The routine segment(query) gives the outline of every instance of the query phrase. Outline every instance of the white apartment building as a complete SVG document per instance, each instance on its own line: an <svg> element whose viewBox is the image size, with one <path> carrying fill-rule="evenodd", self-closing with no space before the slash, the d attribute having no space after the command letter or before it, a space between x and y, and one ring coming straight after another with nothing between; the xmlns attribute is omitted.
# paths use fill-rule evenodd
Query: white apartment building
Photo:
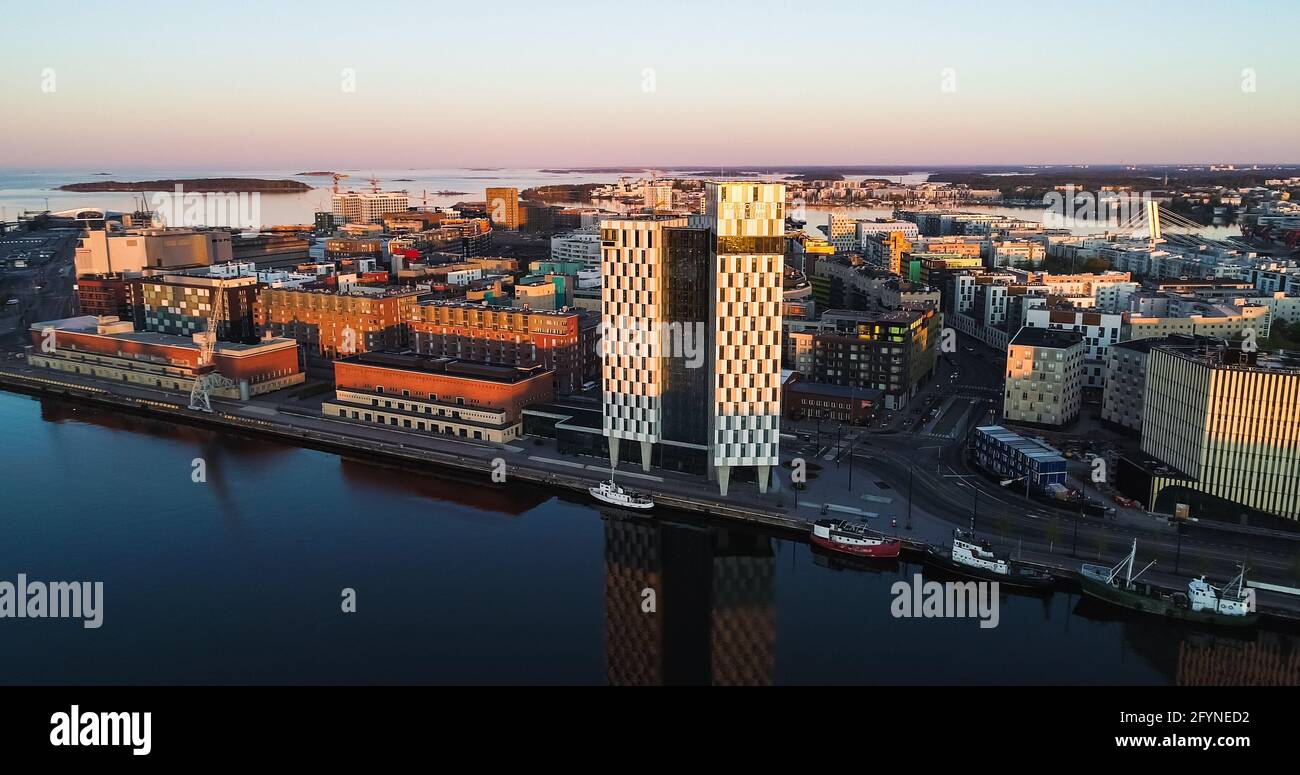
<svg viewBox="0 0 1300 775"><path fill-rule="evenodd" d="M552 237L551 242L551 257L552 261L581 262L586 270L600 271L601 265L601 242L599 229L594 227L581 229Z"/></svg>
<svg viewBox="0 0 1300 775"><path fill-rule="evenodd" d="M919 234L918 226L914 222L897 220L887 221L874 221L865 220L856 222L855 230L857 241L857 251L865 251L865 243L870 236L895 232L900 232L907 240L914 240L918 238Z"/></svg>
<svg viewBox="0 0 1300 775"><path fill-rule="evenodd" d="M1070 423L1078 416L1081 402L1083 354L1082 339L1078 333L1025 327L1011 339L1008 348L1003 416L1006 421L1058 427Z"/></svg>
<svg viewBox="0 0 1300 775"><path fill-rule="evenodd" d="M995 240L989 243L989 265L993 267L1007 267L1027 263L1034 265L1042 263L1046 256L1046 248L1044 243L1040 241L1020 240Z"/></svg>
<svg viewBox="0 0 1300 775"><path fill-rule="evenodd" d="M332 213L337 221L342 220L352 224L369 224L381 222L385 216L406 212L409 207L408 193L404 191L392 192L349 192L334 193L332 197Z"/></svg>
<svg viewBox="0 0 1300 775"><path fill-rule="evenodd" d="M827 229L827 240L835 249L837 253L856 252L860 251L860 241L857 231L857 222L851 218L833 213L829 217Z"/></svg>
<svg viewBox="0 0 1300 775"><path fill-rule="evenodd" d="M1027 327L1078 333L1082 338L1084 357L1082 367L1085 379L1084 386L1090 389L1102 390L1105 386L1106 373L1110 347L1121 339L1124 331L1124 313L1064 308L1053 309L1043 306L1027 309L1025 323Z"/></svg>
<svg viewBox="0 0 1300 775"><path fill-rule="evenodd" d="M647 183L644 187L644 206L652 211L671 210L673 206L673 183Z"/></svg>

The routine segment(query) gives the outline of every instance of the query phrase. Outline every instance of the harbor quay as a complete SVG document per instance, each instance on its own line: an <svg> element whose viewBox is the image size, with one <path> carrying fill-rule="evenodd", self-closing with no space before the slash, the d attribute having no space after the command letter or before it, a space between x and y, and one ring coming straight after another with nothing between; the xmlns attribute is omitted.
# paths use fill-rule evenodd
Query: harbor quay
<svg viewBox="0 0 1300 775"><path fill-rule="evenodd" d="M438 437L381 426L361 425L327 416L309 402L292 402L263 397L245 401L213 400L213 413L190 410L181 394L35 369L16 362L0 368L0 389L42 397L58 398L229 433L256 435L349 458L422 472L462 473L491 486L504 486L514 480L588 498L587 489L611 476L607 460L561 453L550 439L521 438L507 445ZM859 450L851 460L844 454L850 446L830 439L811 454L818 473L796 492L788 483L792 462L810 448L789 444L793 452L783 453L781 471L765 495L754 486L734 486L724 500L704 478L657 469L647 473L632 465L618 468L616 478L652 498L659 507L697 514L710 520L733 521L797 536L808 536L815 520L833 518L863 523L880 532L898 537L907 560L923 557L930 548L951 542L954 527L966 528L972 515L964 509L909 502L907 486L886 464L889 454ZM1128 546L1117 541L1080 540L1067 532L1049 545L992 514L985 503L982 529L1022 565L1048 571L1068 592L1078 589L1080 563L1114 563ZM1300 624L1300 599L1266 589L1258 593L1258 612L1274 620ZM1146 573L1145 579L1173 588L1185 583L1193 565L1189 559L1180 575L1162 567ZM918 486L928 491L934 487L918 479Z"/></svg>

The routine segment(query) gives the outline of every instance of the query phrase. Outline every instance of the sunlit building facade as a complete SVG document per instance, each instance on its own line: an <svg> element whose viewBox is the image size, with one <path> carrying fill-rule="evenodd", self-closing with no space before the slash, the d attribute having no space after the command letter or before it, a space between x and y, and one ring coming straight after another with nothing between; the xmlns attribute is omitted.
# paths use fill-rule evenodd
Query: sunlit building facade
<svg viewBox="0 0 1300 775"><path fill-rule="evenodd" d="M1155 345L1148 356L1142 431L1142 452L1165 465L1155 470L1145 503L1157 504L1162 490L1172 485L1183 488L1187 496L1198 492L1260 512L1293 520L1300 519L1300 358L1267 356L1222 343L1203 341L1187 345ZM1208 500L1199 508L1193 503L1193 516L1207 507L1224 514ZM1180 496L1181 503L1197 498Z"/></svg>
<svg viewBox="0 0 1300 775"><path fill-rule="evenodd" d="M760 490L766 493L771 467L778 464L781 404L781 340L784 231L784 184L710 181L706 186L705 215L713 244L713 275L712 279L714 354L713 407L710 427L713 457L721 492L725 495L731 469L736 466L755 466Z"/></svg>
<svg viewBox="0 0 1300 775"><path fill-rule="evenodd" d="M1003 416L1006 421L1049 427L1068 425L1078 417L1081 403L1084 349L1082 336L1076 332L1024 327L1011 340L1008 347Z"/></svg>
<svg viewBox="0 0 1300 775"><path fill-rule="evenodd" d="M761 492L767 491L771 468L779 462L782 283L784 240L784 189L781 183L707 183L703 217L639 216L611 219L601 222L604 424L612 463L620 459L622 441L637 442L643 468L649 469L654 444L662 443L702 452L701 472L717 479L721 494L726 495L733 469L752 466Z"/></svg>

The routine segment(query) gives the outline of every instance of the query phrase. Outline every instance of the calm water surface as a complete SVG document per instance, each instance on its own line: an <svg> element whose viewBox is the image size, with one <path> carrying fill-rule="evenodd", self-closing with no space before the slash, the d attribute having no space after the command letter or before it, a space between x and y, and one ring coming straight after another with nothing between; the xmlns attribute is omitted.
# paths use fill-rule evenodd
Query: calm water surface
<svg viewBox="0 0 1300 775"><path fill-rule="evenodd" d="M65 402L0 392L0 509L0 579L103 581L104 625L92 631L71 620L0 619L0 682L193 683L231 682L316 683L1200 683L1221 680L1296 683L1300 678L1295 637L1266 631L1245 639L1193 632L1158 620L1125 617L1059 592L1045 598L1003 596L999 627L981 630L974 620L892 619L890 586L917 571L906 564L849 568L813 553L805 543L753 530L705 524L691 515L665 513L655 520L599 510L539 488L498 486L370 465L329 454L126 416ZM342 589L356 589L358 612L340 612ZM191 481L193 459L206 460L208 482ZM656 590L657 612L643 613L641 592Z"/></svg>

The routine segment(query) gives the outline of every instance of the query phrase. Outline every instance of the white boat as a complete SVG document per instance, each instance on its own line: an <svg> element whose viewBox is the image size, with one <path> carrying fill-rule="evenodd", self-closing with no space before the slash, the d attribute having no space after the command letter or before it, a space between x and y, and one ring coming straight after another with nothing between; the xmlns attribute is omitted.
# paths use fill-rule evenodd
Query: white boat
<svg viewBox="0 0 1300 775"><path fill-rule="evenodd" d="M930 563L951 572L971 577L998 581L1009 586L1032 588L1045 588L1054 584L1054 579L1049 573L1023 564L1005 555L995 552L990 544L978 541L972 532L955 530L951 548L931 547L925 556Z"/></svg>
<svg viewBox="0 0 1300 775"><path fill-rule="evenodd" d="M588 489L591 495L604 503L621 508L644 510L650 509L655 505L652 499L640 493L622 488L612 480L603 481L596 486Z"/></svg>

